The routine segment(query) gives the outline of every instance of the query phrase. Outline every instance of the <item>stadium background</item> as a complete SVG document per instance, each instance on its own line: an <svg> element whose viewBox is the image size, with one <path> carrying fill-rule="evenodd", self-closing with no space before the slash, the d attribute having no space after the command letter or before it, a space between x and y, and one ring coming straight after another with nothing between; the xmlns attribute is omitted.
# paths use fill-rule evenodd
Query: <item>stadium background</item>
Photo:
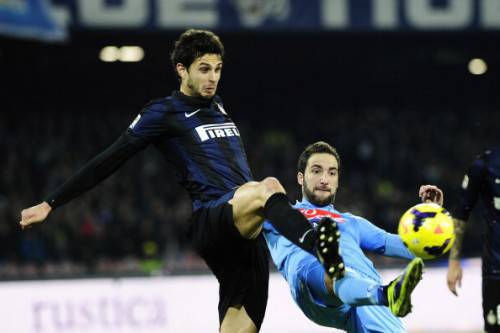
<svg viewBox="0 0 500 333"><path fill-rule="evenodd" d="M381 28L367 19L376 1L358 1L350 8L351 22L340 28L320 25L306 9L340 1L276 1L271 9L262 1L246 1L254 6L244 9L254 16L261 11L263 20L237 21L237 1L211 1L224 14L215 25L188 20L166 28L150 17L143 27L134 28L118 22L107 26L97 19L94 26L82 13L82 1L54 1L50 4L68 9L69 19L65 39L58 30L51 38L44 34L21 37L12 30L0 37L0 69L3 85L1 90L0 153L2 164L0 175L0 279L7 281L105 277L160 276L208 274L206 266L193 252L183 237L190 211L189 200L157 153L151 149L140 154L93 191L54 212L46 224L22 233L17 224L20 209L38 202L87 160L107 146L125 130L143 105L151 99L167 95L178 86L169 61L169 51L181 31L188 27L212 28L221 36L227 52L219 94L224 98L225 108L238 125L247 150L249 161L256 180L271 175L279 178L294 199L300 198L296 180L296 157L306 145L316 140L324 140L336 146L342 157L341 187L337 199L337 208L362 215L388 231L395 232L399 216L416 201L419 184L436 184L445 191L445 206L451 208L466 169L476 154L493 144L498 144L500 117L498 40L500 24L486 25L481 16L488 1L462 1L471 4L470 22L421 25L411 24L410 1L389 1L398 7L398 23L389 28ZM137 45L144 49L144 60L137 62L104 62L99 59L100 50L107 45ZM480 256L482 223L474 214L464 242L464 256L471 258ZM439 13L454 12L459 1L429 1L429 9ZM468 66L474 57L486 61L487 71L481 75L471 75ZM134 1L93 1L87 2L117 11ZM372 257L380 269L400 269L402 261ZM164 1L142 1L153 14ZM429 264L442 272L447 260L443 259ZM10 2L0 5L0 14ZM44 2L28 1L29 6ZM440 289L447 288L443 279Z"/></svg>

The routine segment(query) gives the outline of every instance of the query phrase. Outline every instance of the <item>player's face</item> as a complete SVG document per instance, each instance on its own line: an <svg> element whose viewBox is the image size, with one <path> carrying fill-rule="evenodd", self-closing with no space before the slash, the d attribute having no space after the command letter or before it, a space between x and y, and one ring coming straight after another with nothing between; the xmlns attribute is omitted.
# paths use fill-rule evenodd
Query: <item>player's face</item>
<svg viewBox="0 0 500 333"><path fill-rule="evenodd" d="M302 193L305 198L312 203L319 206L325 206L333 203L338 186L339 177L338 170L338 162L335 156L327 153L318 153L312 155L307 162L305 173L298 173L298 181L301 186L302 184Z"/></svg>
<svg viewBox="0 0 500 333"><path fill-rule="evenodd" d="M187 70L182 64L178 64L177 67L178 72L181 77L181 92L187 95L206 98L210 98L214 96L216 92L218 83L221 77L222 65L222 61L220 55L214 54L206 54L196 59Z"/></svg>

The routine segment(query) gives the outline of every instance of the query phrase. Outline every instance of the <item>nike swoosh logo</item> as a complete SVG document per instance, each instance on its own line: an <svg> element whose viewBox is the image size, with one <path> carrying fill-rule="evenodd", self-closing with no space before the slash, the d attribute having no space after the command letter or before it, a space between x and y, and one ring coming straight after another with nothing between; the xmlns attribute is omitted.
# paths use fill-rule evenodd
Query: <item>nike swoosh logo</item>
<svg viewBox="0 0 500 333"><path fill-rule="evenodd" d="M188 118L192 116L200 111L201 111L201 109L197 109L197 110L191 113L189 113L185 112L185 117Z"/></svg>
<svg viewBox="0 0 500 333"><path fill-rule="evenodd" d="M302 243L304 242L306 235L310 232L314 230L312 229L310 229L304 233L299 239L299 242Z"/></svg>

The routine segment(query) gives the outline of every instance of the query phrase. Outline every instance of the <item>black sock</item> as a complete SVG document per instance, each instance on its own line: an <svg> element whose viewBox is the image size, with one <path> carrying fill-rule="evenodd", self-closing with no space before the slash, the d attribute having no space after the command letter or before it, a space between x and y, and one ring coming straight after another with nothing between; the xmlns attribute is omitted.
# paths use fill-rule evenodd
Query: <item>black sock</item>
<svg viewBox="0 0 500 333"><path fill-rule="evenodd" d="M285 193L275 193L266 201L264 208L265 216L277 230L281 234L293 243L303 249L315 255L315 251L316 233L306 218L297 210L290 205L288 198Z"/></svg>

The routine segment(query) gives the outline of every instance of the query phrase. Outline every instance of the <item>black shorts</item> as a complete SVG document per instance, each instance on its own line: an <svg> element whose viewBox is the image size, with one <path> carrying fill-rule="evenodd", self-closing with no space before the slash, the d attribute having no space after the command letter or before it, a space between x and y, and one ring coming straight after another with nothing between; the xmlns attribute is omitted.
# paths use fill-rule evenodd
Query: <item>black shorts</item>
<svg viewBox="0 0 500 333"><path fill-rule="evenodd" d="M500 278L487 278L483 277L482 284L483 308L484 328L486 332L491 333L500 333Z"/></svg>
<svg viewBox="0 0 500 333"><path fill-rule="evenodd" d="M189 236L197 252L205 261L215 275L219 282L219 319L221 324L229 307L242 304L246 311L259 330L265 314L268 296L269 268L268 250L262 232L254 241L242 237L234 224L232 210L232 206L226 202L231 199L233 195L229 194L216 205L209 207L203 207L195 211L191 218Z"/></svg>

